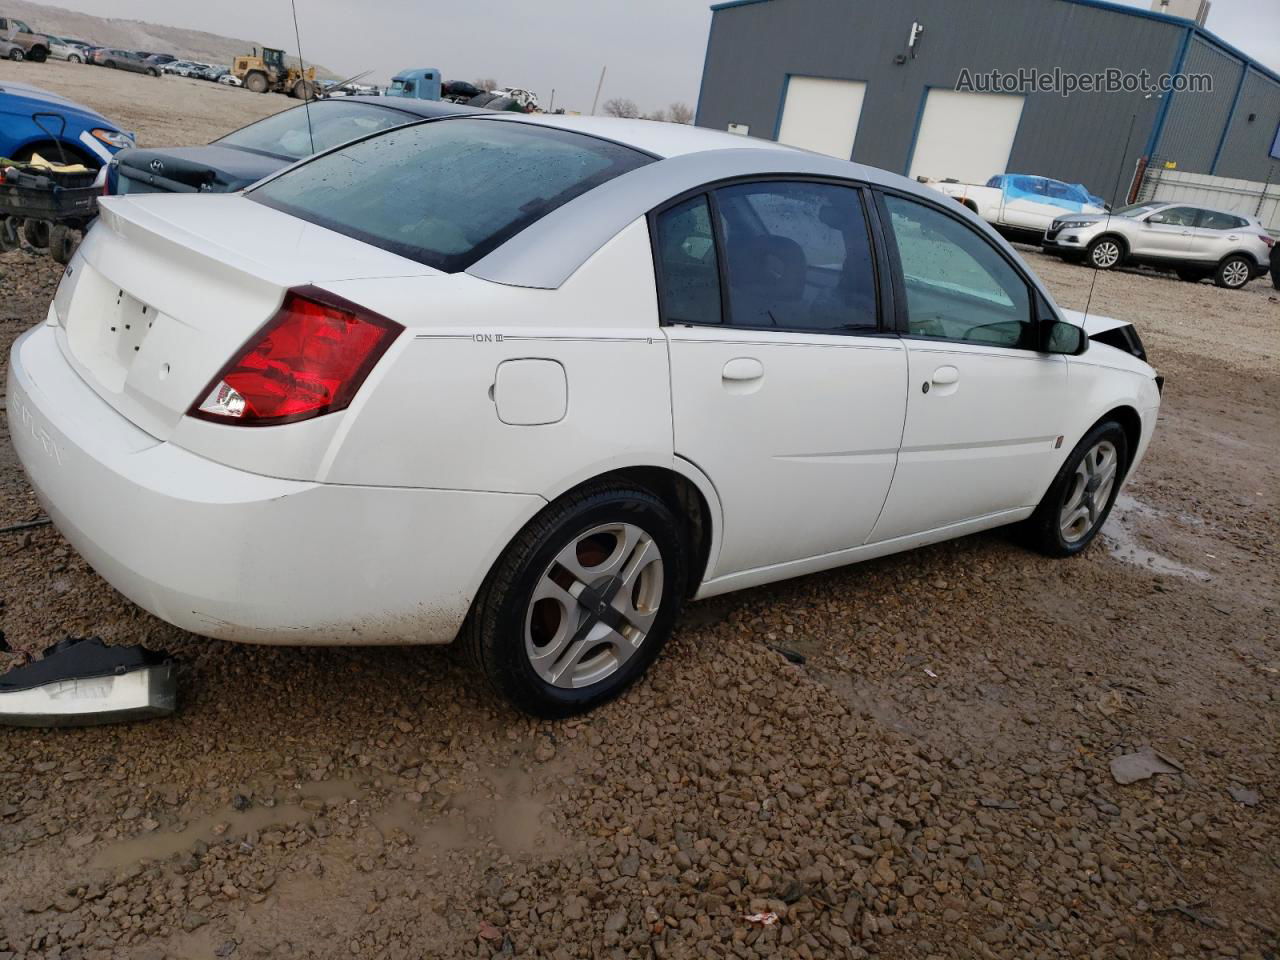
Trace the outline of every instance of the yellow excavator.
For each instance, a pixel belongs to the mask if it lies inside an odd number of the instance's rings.
[[[315,99],[320,91],[313,66],[304,71],[295,66],[286,66],[283,49],[263,48],[260,56],[255,46],[253,54],[235,57],[230,73],[240,80],[246,89],[255,93],[277,92],[287,94],[297,99]]]

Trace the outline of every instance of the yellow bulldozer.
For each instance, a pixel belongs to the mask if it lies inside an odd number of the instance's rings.
[[[307,68],[305,72],[295,66],[286,66],[283,49],[263,48],[260,56],[255,46],[253,54],[235,57],[230,73],[240,80],[247,90],[257,93],[277,92],[287,94],[297,99],[315,99],[320,91],[316,78],[314,66]]]

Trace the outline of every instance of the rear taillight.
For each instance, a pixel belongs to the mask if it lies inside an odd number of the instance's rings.
[[[1268,248],[1274,247],[1276,240],[1268,234],[1261,234],[1259,235]]]
[[[347,408],[368,374],[404,327],[393,321],[312,286],[289,290],[278,312],[260,329],[214,379],[188,412],[190,416],[218,423],[259,426],[294,422]]]

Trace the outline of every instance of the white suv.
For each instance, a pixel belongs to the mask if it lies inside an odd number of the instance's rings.
[[[1068,259],[1082,258],[1091,267],[1108,270],[1129,262],[1173,269],[1180,279],[1193,283],[1211,277],[1220,288],[1240,289],[1252,279],[1265,274],[1274,240],[1256,217],[1178,203],[1148,202],[1122,207],[1102,215],[1069,215],[1054,220],[1041,241],[1045,251],[1059,254]]]

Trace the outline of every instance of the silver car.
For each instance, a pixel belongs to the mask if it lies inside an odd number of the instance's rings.
[[[1218,286],[1236,290],[1265,273],[1275,241],[1256,217],[1177,203],[1149,202],[1117,208],[1108,214],[1067,215],[1054,220],[1042,239],[1043,250],[1071,259],[1080,259],[1096,269],[1110,269],[1126,264],[1142,264],[1174,270],[1180,279],[1194,283],[1211,277]]]

